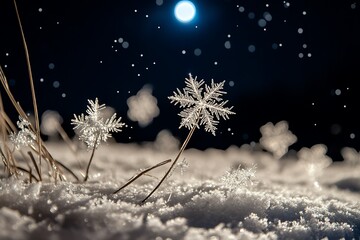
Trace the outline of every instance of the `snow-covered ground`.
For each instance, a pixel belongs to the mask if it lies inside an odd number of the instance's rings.
[[[176,156],[176,149],[166,149],[158,142],[140,145],[113,143],[104,144],[97,149],[90,171],[89,182],[77,182],[69,175],[66,182],[58,182],[26,183],[24,174],[19,180],[5,177],[3,170],[0,180],[0,239],[189,239],[193,240],[213,239],[360,239],[360,165],[350,161],[334,162],[329,165],[317,165],[317,159],[311,164],[304,159],[309,159],[313,156],[319,156],[319,162],[324,162],[324,152],[319,155],[319,146],[315,149],[304,149],[298,152],[290,152],[279,160],[272,153],[259,149],[256,145],[232,146],[226,150],[210,149],[203,151],[192,149],[186,150],[182,156],[190,166],[186,169],[178,168],[160,189],[143,204],[139,203],[152,189],[169,165],[163,166],[150,172],[151,176],[143,176],[117,194],[111,194],[140,170]],[[47,147],[54,157],[72,168],[79,177],[84,171],[91,152],[79,149],[75,155],[64,143],[48,142]],[[256,174],[249,169],[256,167]]]

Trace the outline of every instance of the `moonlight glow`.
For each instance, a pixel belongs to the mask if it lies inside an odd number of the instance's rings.
[[[181,22],[187,23],[188,22],[189,22],[195,17],[196,11],[195,5],[190,1],[181,1],[176,4],[174,14],[175,12],[175,17]]]

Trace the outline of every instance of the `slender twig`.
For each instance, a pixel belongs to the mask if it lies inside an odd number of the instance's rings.
[[[88,178],[89,170],[91,163],[93,159],[96,148],[96,147],[100,133],[98,133],[95,141],[94,144],[92,151],[91,158],[90,156],[89,162],[87,166],[86,173],[84,180],[84,182],[86,182]]]
[[[147,168],[143,170],[139,173],[132,177],[121,187],[117,190],[112,193],[115,194],[117,193],[129,185],[141,176],[144,175],[146,175],[146,173],[154,169],[164,165],[172,161],[169,159]]]
[[[27,66],[29,77],[30,82],[32,99],[34,111],[35,119],[35,130],[37,137],[38,149],[40,153],[41,150],[41,143],[40,130],[39,117],[37,105],[35,90],[34,84],[32,71],[30,61],[29,53],[22,25],[21,21],[16,2],[16,0],[13,0],[20,29],[26,57]],[[40,174],[41,176],[41,154],[39,154],[39,156]]]
[[[146,198],[143,199],[141,203],[143,203],[155,192],[166,179],[171,172],[174,167],[176,164],[181,154],[182,154],[191,138],[197,126],[197,123],[193,125],[190,131],[181,148],[178,154],[170,167],[163,177],[153,190],[148,194]]]

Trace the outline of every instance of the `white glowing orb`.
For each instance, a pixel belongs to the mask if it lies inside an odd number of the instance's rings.
[[[175,17],[181,22],[187,23],[188,22],[189,22],[195,17],[196,11],[195,5],[190,1],[181,1],[176,4],[174,12],[175,13]]]

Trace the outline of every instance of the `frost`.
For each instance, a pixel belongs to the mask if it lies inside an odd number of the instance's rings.
[[[197,77],[193,78],[191,74],[189,74],[189,78],[186,78],[186,85],[182,93],[178,88],[172,97],[170,96],[171,103],[179,104],[181,108],[185,108],[178,114],[182,118],[179,128],[184,127],[190,129],[194,126],[198,127],[204,124],[205,128],[205,131],[210,132],[214,135],[221,116],[225,120],[229,118],[228,115],[235,114],[235,113],[231,111],[232,107],[225,107],[225,104],[229,101],[224,101],[220,98],[227,92],[222,91],[225,81],[216,84],[212,79],[210,87],[205,84],[205,92],[203,93],[204,80],[197,81]],[[215,121],[213,114],[216,118]]]
[[[244,186],[251,185],[253,185],[253,180],[255,177],[256,170],[256,166],[254,165],[251,167],[247,169],[241,168],[240,164],[237,169],[231,171],[227,171],[223,177],[222,175],[221,181],[223,182],[224,186],[228,188],[230,191],[234,191]]]
[[[108,119],[104,120],[102,113],[102,111],[106,108],[105,104],[99,105],[97,97],[95,100],[96,101],[88,100],[89,104],[86,111],[87,115],[82,114],[78,116],[74,114],[74,119],[71,120],[71,124],[75,125],[73,129],[78,129],[80,133],[79,139],[84,142],[85,142],[89,150],[90,149],[97,148],[101,141],[106,142],[108,138],[112,137],[110,132],[121,132],[121,129],[125,124],[121,122],[121,117],[116,120],[116,112]]]
[[[30,124],[26,119],[23,119],[20,115],[19,117],[19,121],[17,121],[17,125],[20,130],[18,133],[11,132],[9,137],[15,148],[18,150],[24,147],[34,146],[36,139],[36,134],[29,128]]]

